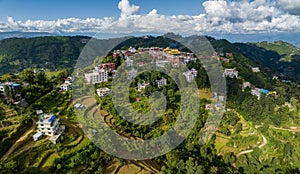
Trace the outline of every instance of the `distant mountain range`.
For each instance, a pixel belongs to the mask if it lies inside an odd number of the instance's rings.
[[[282,41],[290,43],[300,48],[300,33],[298,32],[272,32],[268,33],[264,33],[246,34],[220,34],[210,33],[206,34],[209,35],[217,39],[225,39],[233,43],[238,42],[244,43],[251,42],[259,42],[266,41],[271,42],[278,41]],[[92,33],[69,33],[59,32],[55,33],[39,32],[29,32],[13,31],[11,32],[0,32],[0,40],[3,39],[14,37],[23,38],[27,38],[43,36],[77,36],[82,35],[96,38],[101,39],[115,38],[127,36],[135,36],[137,37],[147,35],[158,36],[162,34],[154,33],[134,33],[123,35],[125,34],[112,34],[98,33],[100,34]]]
[[[19,38],[29,38],[33,37],[46,36],[56,36],[56,34],[44,32],[24,32],[14,31],[12,32],[0,32],[0,40],[10,38],[16,37]]]

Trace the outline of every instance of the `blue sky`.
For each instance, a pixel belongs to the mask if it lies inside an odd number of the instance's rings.
[[[33,20],[55,20],[59,18],[67,18],[74,17],[78,18],[83,19],[91,17],[97,18],[108,17],[113,17],[118,18],[120,14],[118,7],[119,0],[0,0],[0,20],[5,21],[7,16],[12,16],[16,20],[22,20],[22,21],[30,19]],[[203,12],[204,10],[202,6],[203,0],[171,0],[173,1],[165,0],[132,0],[131,3],[137,5],[141,7],[140,14],[146,14],[153,9],[157,9],[160,14],[167,15],[176,15],[181,14],[192,15],[196,15]]]
[[[84,0],[0,0],[0,32],[15,31],[38,32],[61,33],[107,33],[111,34],[146,33],[155,33],[159,34],[172,32],[184,35],[201,34],[251,34],[260,33],[300,32],[300,0]]]

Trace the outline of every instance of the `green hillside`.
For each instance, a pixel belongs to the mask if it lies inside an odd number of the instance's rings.
[[[2,40],[0,42],[0,74],[11,73],[16,73],[24,69],[29,68],[41,68],[48,69],[52,71],[57,70],[64,68],[71,69],[75,66],[76,61],[82,49],[85,45],[84,39],[89,39],[88,37],[80,36],[68,37],[64,37],[58,36],[56,37],[47,37],[25,38],[13,38]]]
[[[259,42],[254,44],[257,45],[257,46],[265,49],[270,51],[274,51],[278,53],[279,54],[281,58],[280,61],[291,62],[294,56],[299,56],[300,54],[299,48],[291,44],[281,41],[277,41],[275,42]]]
[[[287,43],[280,41],[272,43],[267,42],[253,43],[235,43],[234,46],[246,57],[250,60],[264,67],[268,68],[273,71],[277,75],[282,77],[282,78],[300,81],[300,59],[299,48]]]

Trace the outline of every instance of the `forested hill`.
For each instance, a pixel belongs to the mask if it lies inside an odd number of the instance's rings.
[[[64,68],[71,69],[73,68],[80,53],[85,44],[90,37],[80,36],[67,37],[61,36],[48,36],[46,37],[24,38],[13,38],[5,39],[0,41],[0,74],[9,73],[15,73],[29,67],[32,68],[43,68],[51,70],[56,70]]]
[[[267,67],[273,70],[273,71],[287,79],[300,81],[300,53],[298,48],[288,43],[280,41],[272,43],[268,42],[250,43],[235,43],[234,45],[244,56],[248,58],[252,61],[261,65],[262,66]]]

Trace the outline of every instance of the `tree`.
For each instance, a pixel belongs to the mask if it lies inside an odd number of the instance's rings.
[[[46,75],[44,71],[45,70],[42,70],[38,72],[36,76],[36,81],[38,85],[45,85],[47,80]]]
[[[60,72],[59,73],[57,76],[57,82],[58,84],[62,83],[64,79],[68,76],[68,71],[65,69]]]
[[[28,68],[26,69],[25,70],[21,72],[21,76],[22,80],[26,81],[27,83],[32,84],[34,83],[35,75],[32,69]]]

